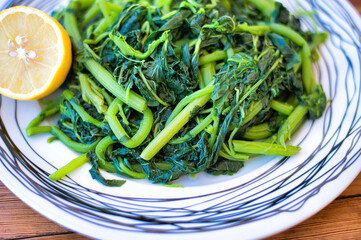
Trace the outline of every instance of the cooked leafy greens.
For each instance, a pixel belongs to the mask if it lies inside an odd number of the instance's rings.
[[[169,183],[187,174],[194,174],[204,171],[215,175],[226,174],[231,175],[239,171],[244,162],[254,156],[264,154],[269,155],[291,156],[299,152],[300,147],[285,145],[288,139],[307,118],[315,119],[321,116],[326,106],[326,97],[321,85],[315,83],[311,70],[311,64],[317,57],[316,48],[327,39],[327,34],[306,32],[301,29],[300,20],[291,14],[283,5],[272,0],[156,0],[152,2],[139,0],[72,0],[67,7],[53,14],[64,26],[72,39],[74,56],[73,67],[67,81],[66,89],[57,101],[48,105],[28,126],[26,134],[51,133],[50,141],[59,140],[74,150],[83,154],[50,176],[54,180],[58,180],[87,161],[91,163],[91,176],[107,186],[121,186],[125,181],[103,179],[100,169],[131,178],[146,178],[155,183]],[[58,126],[39,126],[41,121],[60,111]]]

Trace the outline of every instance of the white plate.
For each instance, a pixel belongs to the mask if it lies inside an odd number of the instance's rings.
[[[184,178],[177,182],[185,188],[172,188],[151,184],[144,180],[130,180],[121,188],[106,187],[91,179],[88,171],[89,165],[84,166],[62,181],[56,182],[48,180],[48,175],[77,155],[58,142],[46,143],[48,136],[44,135],[27,138],[24,129],[32,118],[41,110],[37,101],[28,102],[16,101],[1,96],[0,105],[0,180],[22,200],[41,214],[66,227],[80,233],[94,238],[107,239],[222,239],[254,239],[262,238],[275,234],[299,223],[317,212],[337,197],[352,181],[360,173],[361,165],[359,158],[361,146],[359,140],[361,132],[360,109],[360,32],[361,21],[358,14],[348,2],[337,0],[305,0],[303,1],[283,1],[291,11],[295,11],[301,7],[307,10],[314,10],[318,13],[315,17],[319,30],[327,30],[330,34],[329,42],[320,48],[321,60],[313,66],[316,79],[321,82],[327,95],[332,101],[321,119],[307,122],[294,138],[293,143],[301,146],[303,151],[291,158],[263,157],[249,162],[234,176],[210,176],[202,173],[193,178]],[[62,1],[22,1],[22,4],[40,8],[49,12]],[[306,19],[302,19],[303,27],[312,29],[314,24]]]

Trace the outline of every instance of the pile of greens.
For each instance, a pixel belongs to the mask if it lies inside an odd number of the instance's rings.
[[[321,116],[326,106],[326,97],[320,85],[316,84],[311,72],[311,63],[319,58],[315,49],[327,39],[327,34],[302,31],[299,19],[290,13],[283,5],[272,0],[174,0],[134,1],[118,0],[72,0],[67,7],[53,14],[64,26],[73,41],[73,67],[68,77],[66,89],[58,100],[47,105],[29,125],[27,134],[51,133],[53,137],[48,141],[59,140],[72,149],[83,154],[50,176],[51,179],[58,180],[87,161],[93,165],[90,171],[93,178],[107,185],[116,186],[122,185],[125,181],[104,179],[101,174],[100,169],[131,178],[146,178],[155,183],[169,183],[187,174],[194,174],[204,171],[215,175],[236,173],[252,157],[263,154],[270,155],[291,156],[299,152],[300,147],[286,145],[292,134],[307,119],[315,119]],[[60,111],[58,126],[39,126],[42,120]]]

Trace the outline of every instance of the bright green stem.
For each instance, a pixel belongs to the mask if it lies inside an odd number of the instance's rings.
[[[205,105],[210,99],[211,94],[208,94],[198,98],[192,102],[187,105],[165,128],[148,144],[141,154],[141,158],[147,160],[151,159],[160,151],[163,146],[167,144],[192,117],[194,110]]]
[[[246,0],[253,5],[261,12],[267,17],[271,17],[272,12],[276,9],[276,5],[274,1],[272,0]]]
[[[281,113],[286,115],[290,115],[292,112],[294,108],[293,106],[285,102],[281,102],[277,100],[272,100],[270,104],[270,107],[274,110]]]
[[[213,63],[208,63],[201,66],[200,70],[202,78],[203,84],[204,82],[204,87],[208,86],[213,80],[213,76],[216,72],[216,66],[215,62],[211,62]]]
[[[266,32],[270,30],[270,28],[269,26],[257,25],[248,25],[248,23],[244,22],[245,23],[238,24],[235,29],[236,32],[246,32],[250,33],[255,36],[264,36]]]
[[[100,11],[100,9],[98,5],[97,4],[93,4],[86,12],[83,16],[82,18],[81,25],[83,27],[85,27]]]
[[[105,154],[108,147],[113,144],[117,142],[118,141],[113,140],[110,136],[107,136],[100,140],[95,149],[95,152],[99,160],[101,166],[105,161],[106,161],[106,159]]]
[[[119,49],[122,54],[126,56],[133,56],[138,59],[144,59],[150,56],[153,52],[158,46],[160,44],[168,39],[168,31],[163,32],[160,38],[156,40],[155,40],[148,45],[147,52],[143,53],[138,50],[136,50],[129,45],[126,41],[126,37],[122,35],[117,31],[114,30],[109,33],[109,37],[115,44]]]
[[[256,101],[258,102],[252,102],[252,104],[248,111],[246,116],[245,117],[243,121],[243,125],[247,123],[252,119],[262,110],[263,106],[261,101]]]
[[[307,94],[310,94],[316,85],[316,83],[312,75],[312,66],[311,55],[311,51],[307,43],[306,45],[303,45],[301,53],[302,65],[302,76],[303,84],[305,88]]]
[[[269,26],[271,30],[272,31],[276,33],[289,39],[294,42],[301,47],[307,44],[307,41],[297,32],[291,28],[285,25],[277,23],[270,23],[270,24],[266,26]]]
[[[70,90],[66,90],[63,92],[63,96],[64,96],[66,100],[68,100],[71,105],[74,109],[79,115],[83,121],[93,124],[98,127],[101,128],[102,128],[103,124],[102,122],[94,118],[87,113],[83,107],[77,104],[74,100],[74,95]]]
[[[72,2],[68,5],[73,4],[75,4],[77,9],[82,10],[84,10],[89,8],[97,1],[95,0],[72,0]]]
[[[85,74],[79,73],[79,78],[83,100],[88,103],[92,103],[96,108],[98,112],[98,113],[102,113],[106,112],[107,108],[105,104],[104,98],[102,94],[96,89],[93,89],[92,85],[95,85],[95,83],[92,84],[92,80]]]
[[[49,126],[34,126],[30,127],[27,127],[26,132],[27,132],[27,136],[29,136],[29,137],[34,135],[46,133],[51,133],[51,127]]]
[[[249,156],[245,154],[238,154],[238,156],[233,156],[221,150],[219,152],[219,156],[225,158],[229,160],[236,161],[245,161],[249,160]]]
[[[115,96],[128,105],[134,109],[138,111],[143,113],[147,108],[145,100],[138,94],[131,90],[130,90],[127,95],[127,91],[123,87],[119,85],[113,77],[111,73],[96,61],[92,59],[87,59],[83,62],[88,71],[97,79],[100,84]]]
[[[278,131],[278,142],[282,145],[284,146],[286,141],[291,138],[292,133],[305,121],[307,113],[308,113],[308,109],[307,107],[302,105],[298,105],[294,110],[282,124],[279,130]]]
[[[44,120],[48,117],[49,117],[59,112],[60,108],[60,106],[59,101],[54,101],[54,102],[45,107],[38,115],[38,116],[33,119],[29,124],[26,129],[37,126]]]
[[[214,85],[210,85],[206,87],[193,93],[192,94],[187,96],[180,101],[174,109],[168,119],[165,125],[167,126],[182,110],[186,105],[201,97],[210,95],[212,92],[214,88]]]
[[[146,139],[150,132],[152,127],[153,121],[153,115],[150,109],[148,107],[144,112],[144,114],[138,130],[134,136],[130,138],[118,120],[116,115],[119,110],[119,105],[123,104],[119,99],[115,99],[109,107],[105,117],[108,122],[110,127],[117,138],[120,142],[120,143],[129,148],[133,148],[137,147]]]
[[[199,65],[201,66],[210,63],[222,60],[226,58],[227,58],[227,52],[222,50],[218,50],[206,55],[199,58]]]
[[[128,167],[124,165],[123,161],[120,157],[116,160],[118,160],[119,168],[120,168],[119,170],[123,173],[135,179],[144,179],[146,178],[146,174],[138,172],[133,171],[128,168]]]
[[[263,124],[256,125],[251,127],[242,137],[243,138],[250,140],[258,140],[266,138],[272,135],[272,132],[270,128],[269,127],[268,123],[261,123]]]
[[[74,159],[64,166],[59,169],[49,176],[50,179],[56,181],[60,180],[71,172],[75,170],[86,163],[87,162],[89,162],[89,158],[88,158],[86,153]]]
[[[66,10],[64,14],[64,26],[66,31],[69,35],[76,50],[79,51],[84,48],[83,47],[82,42],[82,38],[77,24],[77,20],[75,15],[74,13],[76,10],[76,6],[75,2],[71,2]]]
[[[301,55],[302,63],[302,77],[304,86],[307,93],[310,93],[312,90],[316,85],[316,83],[312,77],[312,73],[311,64],[312,64],[311,57],[311,51],[309,46],[307,42],[299,33],[287,26],[282,24],[276,23],[271,23],[269,26],[273,32],[274,32],[288,38],[294,42],[301,47],[302,47]]]
[[[249,160],[249,156],[245,154],[241,154],[239,153],[233,154],[227,149],[224,148],[219,151],[219,156],[220,156],[229,160],[236,161],[247,161]]]
[[[172,140],[168,143],[173,144],[178,144],[183,143],[195,137],[196,136],[210,124],[212,123],[213,119],[212,114],[210,114],[198,124],[190,131],[182,137]]]
[[[298,153],[301,149],[300,147],[287,145],[284,146],[280,144],[263,142],[246,141],[240,140],[234,140],[233,142],[235,151],[238,152],[242,153],[255,154],[272,155],[285,156],[292,156]]]
[[[76,142],[71,139],[63,132],[57,127],[56,126],[52,126],[51,129],[51,133],[59,139],[62,143],[76,152],[85,153],[89,151],[94,150],[100,139],[98,139],[92,143],[90,144],[85,144]]]
[[[117,142],[118,141],[111,140],[113,139],[109,136],[107,136],[100,140],[95,149],[95,152],[98,158],[98,162],[100,167],[101,168],[108,172],[112,173],[116,173],[117,172],[116,169],[112,163],[106,161],[105,153],[106,153],[108,147],[113,144]]]
[[[113,22],[111,18],[111,12],[105,0],[97,0],[97,4],[99,7],[103,15],[106,20],[108,25],[110,26]]]

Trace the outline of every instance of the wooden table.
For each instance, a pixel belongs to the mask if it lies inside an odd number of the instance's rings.
[[[355,239],[361,238],[361,173],[348,188],[334,201],[324,209],[309,219],[298,225],[286,231],[269,238],[269,240],[278,239]],[[73,232],[62,227],[45,218],[30,208],[15,196],[0,182],[0,239],[20,239],[29,238],[33,240],[61,239],[62,240],[83,240],[88,238]],[[350,0],[356,9],[361,13],[361,0]]]

